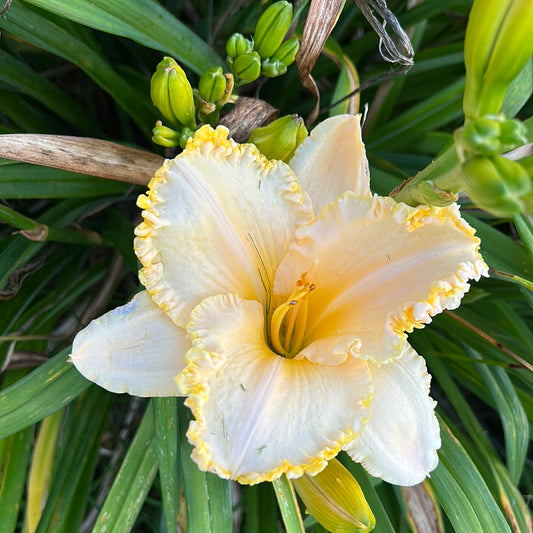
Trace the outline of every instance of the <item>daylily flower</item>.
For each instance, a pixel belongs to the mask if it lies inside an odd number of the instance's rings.
[[[194,447],[193,457],[201,468],[250,485],[286,474],[289,478],[318,474],[342,448],[373,475],[397,485],[418,484],[436,465],[440,438],[425,362],[406,342],[407,333],[428,323],[436,313],[457,307],[471,280],[487,273],[473,229],[460,217],[458,206],[414,208],[370,193],[367,164],[357,116],[343,115],[324,121],[302,142],[289,164],[265,159],[253,145],[240,145],[227,138],[226,128],[201,127],[181,155],[165,163],[150,182],[148,194],[138,197],[144,220],[136,229],[135,251],[141,263],[140,280],[146,289],[127,304],[92,322],[74,341],[72,360],[83,375],[109,390],[143,396],[184,395],[194,415],[187,434]]]

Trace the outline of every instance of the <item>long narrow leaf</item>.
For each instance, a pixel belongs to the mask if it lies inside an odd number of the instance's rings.
[[[69,19],[96,29],[129,38],[151,48],[170,54],[199,74],[208,68],[221,64],[221,60],[206,43],[159,4],[152,0],[129,0],[126,9],[123,0],[94,0],[90,2],[83,0],[71,0],[67,2],[60,0],[28,0],[28,2]]]

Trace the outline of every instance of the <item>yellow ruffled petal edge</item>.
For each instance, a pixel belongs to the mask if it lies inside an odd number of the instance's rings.
[[[413,208],[402,203],[394,203],[394,220],[405,225],[412,231],[429,224],[434,225],[440,225],[450,220],[457,229],[471,239],[473,247],[471,260],[460,262],[452,275],[437,281],[433,284],[425,301],[409,303],[403,306],[401,314],[392,318],[390,323],[392,330],[403,338],[407,338],[404,332],[410,333],[416,328],[423,328],[425,324],[430,323],[432,318],[446,309],[456,309],[460,304],[461,300],[470,287],[469,280],[479,281],[481,277],[489,277],[488,268],[479,251],[481,242],[479,238],[475,236],[475,230],[460,215],[459,205],[455,204],[444,207],[420,206]]]
[[[296,225],[311,220],[313,215],[310,199],[302,190],[290,168],[281,162],[267,160],[253,144],[241,145],[228,138],[228,129],[221,126],[214,129],[206,125],[197,131],[194,138],[189,140],[186,149],[173,160],[167,160],[150,181],[147,193],[139,196],[137,204],[142,210],[143,221],[135,229],[134,249],[143,267],[139,273],[139,278],[157,304],[180,326],[184,326],[192,309],[205,297],[226,292],[235,292],[245,297],[256,297],[248,286],[255,285],[255,292],[264,293],[264,287],[257,272],[272,279],[274,270],[292,240]],[[205,277],[205,291],[201,285],[201,270],[206,264],[205,257],[196,257],[198,264],[194,263],[195,257],[187,257],[186,233],[180,225],[194,223],[194,213],[189,213],[181,220],[177,206],[184,199],[179,197],[180,187],[188,191],[189,184],[171,186],[171,180],[181,180],[180,171],[206,181],[217,197],[210,200],[220,203],[221,210],[234,214],[230,224],[242,233],[241,239],[246,243],[236,242],[235,247],[241,251],[247,247],[250,259],[244,262],[239,258],[241,270],[246,269],[247,275],[239,277],[246,287],[242,295],[239,286],[232,287],[226,276],[217,257],[213,257],[211,269]],[[191,269],[197,273],[194,288],[187,286],[186,278],[191,272],[183,270],[181,263],[164,264],[161,247],[172,243],[172,238],[185,247],[183,263],[189,264]],[[213,204],[198,205],[198,220],[203,222],[202,230],[207,223],[213,223],[210,235],[216,235],[215,227],[224,228],[225,220],[217,221],[212,212]],[[227,182],[229,163],[234,173],[240,163],[242,174]],[[257,234],[246,235],[246,227],[256,228]],[[235,198],[240,198],[242,206],[233,205]],[[277,239],[273,239],[272,228],[276,228]],[[165,231],[164,239],[158,238]],[[200,237],[197,246],[202,244]],[[276,203],[268,210],[272,202]]]
[[[189,335],[193,343],[193,347],[186,356],[187,367],[175,378],[179,388],[187,397],[185,403],[191,410],[195,418],[191,423],[187,432],[188,441],[194,446],[192,457],[200,469],[214,473],[225,479],[233,479],[242,484],[256,484],[261,482],[275,480],[284,474],[289,478],[297,478],[304,474],[314,475],[322,471],[333,457],[346,446],[353,442],[363,431],[368,419],[367,414],[372,397],[372,384],[367,379],[368,369],[361,375],[362,383],[366,380],[369,388],[363,399],[359,399],[357,407],[353,407],[355,411],[352,427],[335,430],[335,437],[315,455],[300,464],[294,464],[286,459],[281,459],[278,466],[265,472],[254,472],[244,475],[237,475],[221,466],[214,459],[211,451],[202,436],[209,430],[204,414],[206,405],[210,396],[210,378],[215,374],[223,373],[226,357],[222,354],[213,331],[197,324],[198,315],[204,312],[201,308],[205,305],[221,305],[229,307],[258,303],[243,300],[230,294],[207,299],[193,311],[188,328]],[[297,448],[302,442],[295,441],[290,444]],[[235,389],[239,387],[239,379],[235,376]],[[243,346],[237,346],[237,352],[243,350]],[[253,312],[246,313],[247,321]],[[335,395],[335,390],[330,390],[328,394]],[[353,385],[357,389],[357,382]],[[355,397],[358,391],[354,391]]]

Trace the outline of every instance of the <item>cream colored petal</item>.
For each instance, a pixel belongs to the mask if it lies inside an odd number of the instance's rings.
[[[322,366],[303,360],[285,359],[273,353],[265,343],[263,309],[259,303],[232,296],[220,296],[207,299],[193,311],[188,329],[194,347],[188,355],[189,366],[177,379],[187,397],[186,403],[193,411],[195,419],[189,427],[188,438],[195,447],[193,457],[201,468],[248,485],[272,480],[285,473],[290,477],[319,473],[341,448],[363,430],[372,388],[367,369],[367,362],[350,358],[338,366]]]
[[[381,478],[390,483],[407,486],[418,484],[438,465],[437,451],[441,445],[439,425],[434,412],[435,403],[429,396],[430,377],[427,372],[424,361],[406,342],[403,355],[399,359],[380,366],[369,364],[375,389],[373,398],[370,403],[370,418],[361,436],[345,448],[356,462],[360,462],[371,475]]]
[[[266,160],[253,145],[239,145],[227,139],[228,129],[220,127],[215,130],[205,125],[188,144],[186,150],[172,161],[167,161],[150,182],[148,194],[139,196],[138,204],[143,210],[144,221],[136,229],[135,250],[143,266],[140,272],[140,279],[160,307],[180,326],[185,325],[192,310],[205,297],[218,294],[235,293],[243,297],[265,301],[266,295],[265,286],[271,284],[274,270],[292,241],[297,223],[308,220],[312,215],[309,199],[302,191],[289,167],[282,162]]]
[[[361,139],[360,116],[346,115],[340,115],[327,119],[314,128],[309,136],[299,146],[289,164],[295,173],[302,188],[310,195],[315,212],[319,213],[324,206],[336,200],[339,195],[349,190],[361,195],[370,196],[368,164],[363,143]]]
[[[74,338],[71,357],[73,363],[82,375],[104,388],[113,392],[146,397],[157,396],[180,396],[174,377],[185,368],[185,355],[191,346],[184,329],[177,327],[153,301],[146,290],[138,294],[127,304],[113,310],[93,321]]]
[[[478,251],[480,240],[473,236],[474,231],[460,218],[457,205],[444,208],[422,206],[412,208],[388,198],[356,196],[348,192],[336,203],[327,208],[316,221],[298,230],[296,242],[280,265],[274,283],[274,304],[284,300],[292,291],[296,280],[319,259],[312,281],[317,287],[309,298],[309,318],[304,346],[320,339],[338,335],[352,334],[361,341],[360,356],[383,362],[400,354],[407,333],[430,322],[431,317],[445,309],[456,308],[465,292],[469,289],[468,281],[487,274],[487,268]]]

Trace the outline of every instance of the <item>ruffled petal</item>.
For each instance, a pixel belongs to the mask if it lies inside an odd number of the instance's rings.
[[[189,395],[186,402],[195,416],[187,434],[194,447],[193,458],[201,468],[246,484],[270,481],[286,473],[288,477],[299,477],[304,473],[317,474],[339,450],[361,432],[365,424],[372,387],[365,361],[348,358],[345,363],[335,366],[321,366],[302,360],[287,359],[274,354],[265,343],[263,309],[259,303],[232,296],[218,296],[207,299],[193,311],[187,330],[194,346],[187,357],[189,364],[177,380],[183,391]]]
[[[360,195],[370,196],[368,163],[361,137],[360,116],[346,115],[339,115],[325,120],[313,129],[310,135],[299,146],[289,164],[295,173],[302,188],[310,195],[315,212],[319,213],[324,206],[336,200],[338,196],[348,190]]]
[[[296,234],[297,240],[278,268],[274,285],[274,304],[287,298],[302,273],[307,271],[318,261],[312,280],[316,287],[309,299],[308,325],[304,346],[332,335],[352,334],[361,341],[360,357],[368,357],[382,362],[400,355],[407,333],[431,321],[431,317],[445,309],[455,309],[469,286],[468,281],[487,274],[487,268],[479,253],[479,240],[474,235],[474,230],[460,217],[457,204],[443,208],[421,206],[414,208],[395,202],[392,198],[364,197],[346,193],[326,209],[316,221],[299,229]]]
[[[375,389],[374,396],[370,403],[370,418],[361,436],[345,448],[352,458],[359,463],[372,475],[394,484],[408,486],[420,483],[436,466],[438,461],[437,450],[441,445],[439,425],[434,412],[435,403],[429,396],[430,379],[424,360],[406,343],[401,357],[396,360],[380,366],[369,364]]]
[[[111,311],[93,321],[84,329],[78,333],[73,342],[71,360],[82,375],[106,389],[116,393],[128,393],[133,395],[146,397],[157,396],[180,396],[174,377],[185,368],[185,356],[191,345],[184,329],[177,327],[153,301],[147,291],[142,291],[127,304]]]
[[[139,196],[138,204],[143,210],[144,221],[136,229],[135,250],[143,266],[140,272],[140,279],[160,307],[180,326],[185,326],[192,309],[206,297],[218,294],[232,293],[264,302],[272,280],[274,271],[293,239],[296,225],[311,218],[312,212],[308,196],[302,191],[289,167],[280,161],[269,161],[252,145],[239,145],[227,139],[228,129],[220,127],[215,130],[204,125],[196,134],[183,153],[164,165],[150,182],[148,194]]]

